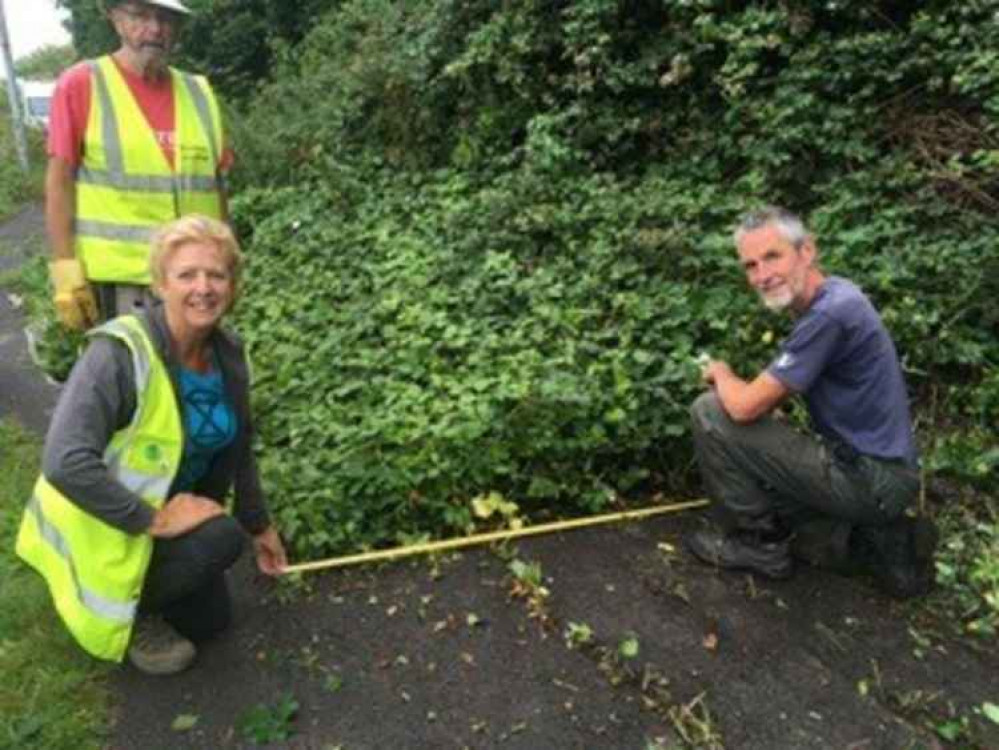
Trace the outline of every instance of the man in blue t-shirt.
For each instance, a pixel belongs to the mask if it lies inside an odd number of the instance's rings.
[[[849,280],[824,274],[818,263],[816,245],[798,217],[782,208],[770,207],[746,216],[735,231],[735,244],[748,281],[770,310],[790,312],[796,323],[771,364],[751,381],[738,377],[726,362],[711,359],[703,366],[703,378],[712,389],[697,399],[691,409],[696,455],[707,490],[716,501],[716,526],[691,532],[685,542],[696,557],[717,567],[755,571],[775,579],[791,576],[794,557],[843,571],[867,570],[887,593],[903,598],[923,594],[930,588],[936,531],[930,521],[906,515],[919,489],[918,460],[904,379],[895,346],[869,299]],[[771,416],[775,409],[795,393],[804,397],[816,434],[805,434]]]

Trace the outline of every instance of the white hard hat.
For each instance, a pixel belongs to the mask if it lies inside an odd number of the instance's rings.
[[[154,5],[184,15],[190,15],[191,11],[178,0],[133,0],[136,2],[147,5]],[[127,0],[98,0],[98,7],[103,12]]]
[[[182,14],[190,14],[190,10],[178,0],[140,0],[138,1],[146,4],[159,6],[172,11]]]

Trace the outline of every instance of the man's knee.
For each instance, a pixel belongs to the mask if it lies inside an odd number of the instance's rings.
[[[705,431],[729,421],[727,416],[716,393],[712,391],[707,391],[698,396],[690,407],[690,414],[695,430]]]

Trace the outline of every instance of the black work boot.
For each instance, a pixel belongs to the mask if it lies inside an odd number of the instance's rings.
[[[839,519],[820,517],[796,525],[791,542],[791,553],[793,558],[811,565],[847,576],[856,574],[860,567],[850,549],[850,541],[853,524]]]
[[[790,552],[790,538],[767,541],[757,532],[736,531],[726,532],[715,529],[701,529],[688,533],[684,538],[685,544],[695,557],[707,564],[724,569],[746,570],[774,579],[784,579],[790,577],[793,571],[793,564]]]
[[[935,577],[933,555],[938,539],[938,532],[931,520],[922,517],[914,518],[903,517],[892,523],[882,526],[861,526],[856,528],[854,534],[858,555],[881,589],[892,597],[903,599],[924,595],[930,591]]]

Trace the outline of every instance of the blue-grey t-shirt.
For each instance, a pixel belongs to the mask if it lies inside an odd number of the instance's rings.
[[[180,466],[171,489],[172,494],[192,491],[202,477],[206,475],[216,455],[232,442],[235,437],[237,424],[235,412],[228,398],[220,371],[217,367],[205,374],[184,368],[179,369],[179,382],[181,390],[181,401],[185,430],[185,442]]]
[[[895,347],[875,308],[859,288],[847,279],[831,276],[821,286],[807,311],[797,320],[792,331],[782,343],[777,356],[768,368],[768,372],[793,391],[803,395],[816,430],[825,437],[846,443],[861,453],[881,458],[902,459],[914,466],[917,456],[905,383]]]

